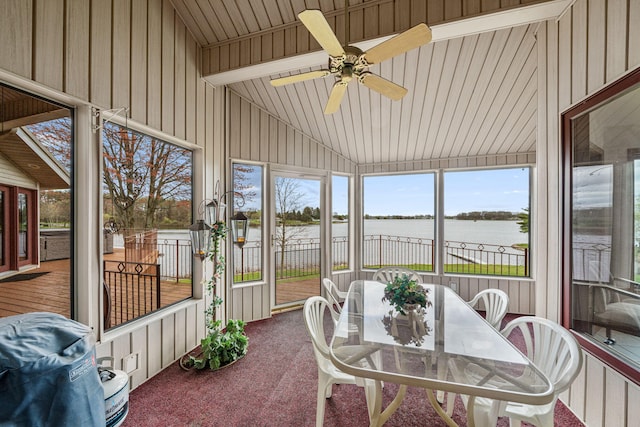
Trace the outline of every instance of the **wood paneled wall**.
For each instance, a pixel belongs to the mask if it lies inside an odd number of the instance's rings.
[[[231,158],[312,169],[346,173],[355,173],[356,169],[355,164],[331,150],[321,143],[304,134],[266,112],[234,92],[230,91],[230,103],[229,112],[230,120],[228,133]]]
[[[497,12],[519,6],[543,2],[548,0],[379,0],[363,2],[349,7],[349,38],[344,38],[345,26],[344,10],[339,8],[324,15],[340,41],[348,40],[350,44],[402,32],[422,22],[432,25],[458,20],[481,14]],[[259,64],[293,55],[302,54],[320,50],[320,46],[297,18],[294,22],[285,23],[264,31],[255,30],[249,34],[225,40],[203,49],[203,75],[206,76],[247,66]]]
[[[130,119],[184,140],[204,145],[204,131],[197,134],[200,124],[205,124],[207,111],[198,108],[198,102],[209,96],[199,72],[200,49],[173,8],[170,0],[45,0],[3,0],[0,4],[0,40],[0,68],[103,109],[130,107]]]
[[[536,290],[536,314],[560,322],[561,308],[561,249],[559,236],[562,230],[562,204],[560,116],[563,111],[627,72],[640,66],[640,0],[577,0],[560,20],[543,23],[538,30],[538,84],[539,90],[537,164],[537,189],[535,210],[538,214],[535,219],[536,243],[540,252],[547,255],[538,258],[536,273],[538,286]],[[585,354],[584,366],[580,375],[569,390],[560,397],[589,427],[612,426],[636,426],[640,417],[640,408],[637,403],[640,396],[640,388],[591,355]]]
[[[129,125],[147,127],[162,133],[209,149],[222,141],[215,141],[213,125],[214,90],[201,79],[199,67],[200,49],[168,0],[2,0],[0,6],[0,71],[11,78],[12,82],[24,82],[23,88],[41,95],[60,94],[59,98],[73,107],[90,106],[102,109],[130,107]],[[196,346],[204,333],[204,299],[184,302],[109,333],[99,333],[98,355],[115,357],[115,368],[122,368],[122,359],[129,354],[138,354],[138,369],[131,374],[131,387],[134,388]],[[80,231],[82,240],[76,255],[77,287],[97,286],[101,282],[95,257],[99,254],[99,240],[90,233]],[[88,130],[80,133],[77,144],[92,147],[93,153],[81,159],[99,158],[98,145]],[[79,320],[101,331],[95,315],[85,316],[86,310],[82,308]],[[225,161],[216,151],[216,158],[210,158],[209,168],[221,170]],[[84,200],[98,200],[91,193],[100,194],[100,186],[75,196]],[[90,114],[83,114],[79,128],[90,129]],[[79,164],[77,170],[97,174],[98,168]],[[99,301],[79,300],[78,305],[98,307]],[[202,172],[196,171],[197,187],[202,190]],[[100,293],[79,291],[78,295],[91,295],[97,299]],[[100,212],[97,201],[91,212]]]

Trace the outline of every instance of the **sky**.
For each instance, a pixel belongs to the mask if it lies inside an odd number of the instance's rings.
[[[464,212],[479,211],[501,211],[520,212],[529,207],[530,168],[511,168],[504,169],[445,172],[445,215],[449,216]],[[435,215],[435,174],[430,173],[364,176],[364,204],[365,214],[374,215]],[[333,176],[333,213],[347,214],[347,194],[348,178],[341,176]],[[304,203],[315,208],[319,203],[319,180],[300,179],[298,190],[306,195]],[[253,185],[253,190],[261,194],[261,182],[262,168],[256,167],[253,173],[247,174],[246,183]],[[245,209],[260,209],[256,206],[259,196],[256,200],[247,202]]]

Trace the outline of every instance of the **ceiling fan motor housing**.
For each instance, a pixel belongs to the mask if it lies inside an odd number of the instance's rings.
[[[344,79],[351,79],[354,74],[357,76],[362,72],[363,72],[368,65],[364,59],[362,50],[354,46],[345,46],[343,55],[339,56],[330,56],[328,68],[331,73],[339,75]]]

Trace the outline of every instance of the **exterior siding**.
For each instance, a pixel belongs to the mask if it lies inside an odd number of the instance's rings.
[[[0,154],[0,183],[15,186],[32,189],[38,189],[38,183],[28,177],[10,161]]]
[[[81,211],[87,218],[78,218],[76,225],[84,230],[100,228],[100,177],[94,176],[100,164],[89,164],[98,158],[98,140],[91,131],[91,107],[102,109],[130,107],[129,126],[161,133],[178,142],[183,141],[202,147],[224,146],[213,128],[214,108],[224,107],[214,103],[215,90],[203,82],[199,70],[201,50],[168,0],[12,0],[0,1],[0,80],[77,108],[76,123],[78,165],[75,174],[84,181],[76,183]],[[138,354],[138,368],[130,374],[130,385],[133,389],[196,346],[204,333],[204,299],[196,299],[184,302],[106,334],[100,330],[100,295],[91,287],[100,281],[100,260],[91,254],[100,253],[99,233],[81,232],[76,238],[77,320],[93,327],[99,340],[97,351],[100,357],[113,357],[115,368],[122,368],[122,358],[131,354]],[[195,195],[203,195],[205,190],[213,192],[213,184],[205,185],[204,162],[196,158],[206,156],[208,171],[224,168],[223,151],[196,154]],[[13,170],[0,159],[0,168],[7,172]],[[203,295],[202,289],[194,289],[197,298]]]
[[[562,229],[562,203],[560,117],[563,111],[640,65],[637,22],[640,15],[640,0],[577,0],[559,20],[543,23],[538,30],[538,127],[536,195],[535,242],[540,252],[548,255],[537,260],[536,276],[540,285],[536,289],[536,314],[557,321],[561,320],[561,249],[559,236]],[[589,427],[612,426],[635,426],[640,415],[637,403],[640,388],[590,354],[585,354],[583,370],[570,389],[560,397]]]

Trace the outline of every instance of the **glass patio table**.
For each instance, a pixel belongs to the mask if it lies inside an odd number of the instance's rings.
[[[515,347],[470,306],[447,286],[424,284],[428,292],[428,303],[426,309],[410,311],[405,315],[398,313],[388,301],[383,301],[385,284],[375,281],[356,280],[351,285],[330,345],[331,359],[338,368],[345,372],[364,379],[371,426],[382,425],[402,402],[407,386],[421,387],[427,391],[427,397],[438,414],[451,426],[457,425],[440,405],[435,396],[435,390],[469,395],[467,414],[469,427],[475,425],[473,407],[476,397],[484,397],[498,400],[532,404],[547,404],[553,399],[553,387],[549,380]],[[383,412],[381,403],[383,382],[392,382],[400,385],[397,396]]]

